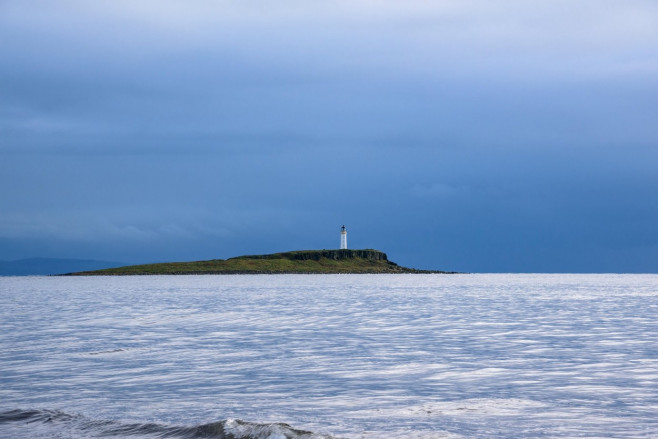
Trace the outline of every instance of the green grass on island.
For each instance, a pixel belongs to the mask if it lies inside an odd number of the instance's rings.
[[[174,275],[197,274],[298,274],[369,273],[448,273],[443,271],[433,270],[419,270],[400,266],[393,262],[388,260],[387,255],[381,251],[369,249],[363,250],[344,250],[318,250],[296,251],[263,255],[250,255],[231,258],[225,260],[219,259],[201,261],[161,263],[128,266],[72,273],[67,275]]]

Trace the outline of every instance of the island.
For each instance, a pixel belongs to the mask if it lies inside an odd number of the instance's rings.
[[[445,271],[433,270],[424,270],[402,267],[389,260],[386,253],[371,249],[358,250],[346,249],[338,250],[303,250],[261,255],[248,255],[225,259],[216,259],[203,261],[162,263],[135,265],[64,274],[68,276],[126,275],[182,275],[205,274],[362,274],[397,273],[454,273]]]

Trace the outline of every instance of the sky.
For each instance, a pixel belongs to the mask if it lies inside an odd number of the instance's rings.
[[[418,268],[481,272],[658,272],[658,1],[567,0],[357,1],[147,0],[0,1],[0,260],[40,257],[95,259],[136,263],[210,259],[302,249],[338,248],[340,225],[347,225],[349,248],[379,248],[398,264]]]

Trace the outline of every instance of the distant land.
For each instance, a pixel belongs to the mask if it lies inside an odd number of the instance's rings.
[[[262,255],[249,255],[230,258],[225,260],[219,259],[202,261],[163,263],[128,266],[70,273],[66,275],[175,275],[198,274],[326,274],[349,273],[355,274],[366,273],[453,273],[436,270],[421,270],[403,267],[389,260],[386,254],[380,251],[371,249],[358,250],[342,249],[340,250],[304,250]]]
[[[10,261],[0,261],[0,276],[16,276],[39,275],[53,275],[81,271],[97,270],[105,268],[116,267],[124,265],[126,263],[94,260],[76,259],[40,258],[36,257]]]

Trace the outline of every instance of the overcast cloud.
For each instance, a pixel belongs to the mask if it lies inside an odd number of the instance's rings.
[[[282,1],[0,1],[0,196],[0,260],[35,256],[89,258],[135,262],[222,258],[243,254],[338,246],[339,225],[347,224],[351,248],[379,248],[401,265],[468,271],[658,271],[658,4],[654,1],[340,1],[326,2]]]

